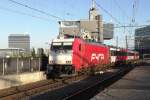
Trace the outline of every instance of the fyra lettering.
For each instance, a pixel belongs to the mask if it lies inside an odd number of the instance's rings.
[[[99,54],[93,53],[92,53],[91,57],[91,61],[95,60],[100,61],[98,60],[103,60],[104,58],[104,54],[98,53]]]

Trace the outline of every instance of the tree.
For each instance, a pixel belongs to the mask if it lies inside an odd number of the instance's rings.
[[[31,55],[32,57],[36,57],[35,50],[36,49],[32,48]]]

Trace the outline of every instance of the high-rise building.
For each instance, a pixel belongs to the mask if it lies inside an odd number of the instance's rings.
[[[136,29],[135,32],[135,50],[139,51],[141,55],[142,56],[146,54],[150,54],[150,44],[149,46],[150,40],[150,25],[148,26]]]
[[[11,48],[18,48],[23,49],[27,52],[30,52],[30,36],[27,34],[10,34],[8,37],[8,47]]]

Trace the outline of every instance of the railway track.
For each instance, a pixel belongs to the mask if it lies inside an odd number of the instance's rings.
[[[89,76],[83,75],[82,76],[78,76],[67,78],[60,79],[50,80],[45,80],[37,82],[24,85],[20,86],[18,86],[2,90],[1,92],[0,90],[0,100],[14,100],[27,99],[31,96],[41,94],[45,92],[57,89],[63,87],[76,81],[82,80],[83,79]]]
[[[63,98],[63,100],[88,100],[94,96],[96,94],[103,90],[110,85],[121,78],[123,76],[131,70],[134,68],[132,67],[128,67],[128,68],[121,70],[117,71],[119,72],[113,73],[112,75],[108,75],[110,76],[105,78],[104,79],[89,86],[85,88],[81,89],[78,91],[68,96]]]

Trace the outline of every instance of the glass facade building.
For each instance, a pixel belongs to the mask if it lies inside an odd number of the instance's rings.
[[[139,51],[141,55],[142,56],[146,54],[150,54],[150,25],[148,26],[136,29],[135,32],[135,50]]]

